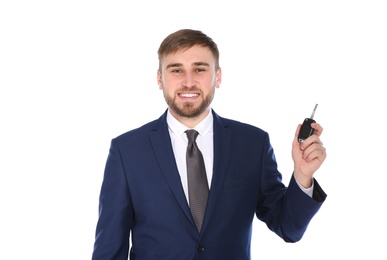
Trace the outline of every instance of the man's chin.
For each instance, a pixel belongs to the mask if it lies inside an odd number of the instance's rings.
[[[188,118],[194,118],[201,115],[205,110],[204,108],[200,107],[198,108],[197,106],[196,108],[191,106],[189,107],[185,106],[184,108],[175,109],[174,111],[180,116]]]

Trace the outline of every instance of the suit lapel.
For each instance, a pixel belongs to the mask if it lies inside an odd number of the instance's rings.
[[[190,211],[187,201],[186,197],[183,190],[179,173],[176,164],[167,124],[166,119],[166,112],[156,122],[155,126],[152,130],[149,135],[151,143],[161,170],[167,182],[179,205],[193,225],[195,225],[192,217]]]
[[[230,131],[217,114],[213,111],[214,122],[213,126],[214,136],[214,158],[213,173],[211,187],[208,201],[204,220],[202,229],[206,229],[205,228],[208,222],[213,211],[222,188],[228,164],[231,151],[231,135]]]

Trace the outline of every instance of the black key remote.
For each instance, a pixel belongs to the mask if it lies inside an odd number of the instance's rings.
[[[314,133],[314,129],[311,126],[311,124],[316,122],[313,118],[318,105],[319,104],[316,104],[310,118],[305,118],[305,119],[302,125],[298,136],[298,140],[299,142],[303,142],[303,141]]]

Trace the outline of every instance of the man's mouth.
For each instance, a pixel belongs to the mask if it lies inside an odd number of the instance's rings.
[[[185,98],[190,98],[197,97],[200,95],[197,93],[180,93],[179,96]]]

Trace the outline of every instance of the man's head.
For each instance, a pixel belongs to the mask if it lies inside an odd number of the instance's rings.
[[[208,115],[210,105],[214,97],[215,88],[218,88],[221,82],[221,70],[219,66],[219,52],[216,44],[207,36],[200,31],[184,29],[171,34],[161,43],[158,53],[159,57],[159,67],[157,77],[159,88],[163,90],[164,97],[169,107],[171,112],[178,120],[187,125],[194,126]]]

